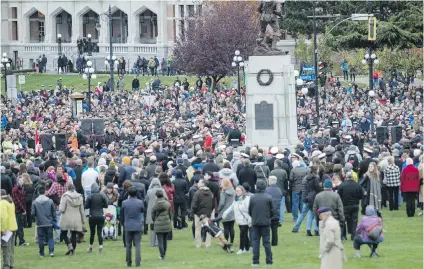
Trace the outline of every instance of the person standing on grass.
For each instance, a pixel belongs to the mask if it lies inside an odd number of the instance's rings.
[[[146,195],[146,199],[145,204],[146,202],[147,206],[145,217],[146,216],[145,220],[146,224],[150,224],[150,246],[153,247],[158,246],[158,244],[156,234],[154,231],[154,222],[152,218],[152,209],[155,203],[157,198],[156,195],[156,191],[159,190],[164,193],[164,197],[168,197],[165,191],[162,187],[159,179],[157,178],[153,178],[151,182],[148,190]]]
[[[42,185],[42,187],[38,188],[38,192],[39,196],[32,202],[31,214],[36,220],[38,240],[40,258],[44,258],[44,242],[48,241],[49,250],[49,254],[52,258],[54,255],[53,224],[53,222],[56,222],[56,210],[53,201],[46,196],[45,195],[45,189]]]
[[[75,185],[70,184],[67,186],[67,190],[63,195],[60,202],[59,209],[61,215],[60,224],[61,234],[68,248],[66,255],[74,255],[76,247],[77,239],[77,234],[82,232],[85,219],[83,199],[82,195],[75,191]],[[69,230],[71,234],[71,239],[70,241],[67,235]]]
[[[206,187],[205,182],[202,178],[197,184],[198,189],[194,195],[191,207],[191,211],[194,217],[195,231],[195,240],[196,248],[200,248],[202,240],[201,239],[202,221],[201,223],[200,216],[202,215],[206,215],[206,217],[210,218],[214,209],[214,197],[212,193],[208,187]],[[208,249],[211,245],[211,235],[208,233],[206,236],[205,245]]]
[[[271,245],[273,246],[277,246],[278,244],[278,231],[280,215],[280,210],[281,202],[283,195],[280,189],[277,185],[277,178],[274,176],[270,176],[268,180],[269,186],[266,188],[265,193],[270,195],[272,198],[274,215],[271,219]]]
[[[235,192],[233,186],[229,178],[224,178],[221,183],[221,190],[218,209],[219,217],[222,217],[225,211],[233,204],[235,197]],[[234,214],[228,214],[222,221],[224,228],[224,235],[226,240],[230,239],[230,244],[233,245],[235,235],[234,226],[235,221]]]
[[[415,203],[416,195],[419,191],[420,185],[420,177],[418,169],[414,167],[413,158],[406,158],[406,166],[403,170],[401,174],[401,178],[400,183],[402,193],[406,196],[406,212],[408,217],[413,217],[415,214]]]
[[[321,269],[341,269],[343,266],[343,259],[345,258],[344,249],[341,239],[341,233],[340,228],[339,221],[335,219],[332,215],[332,209],[329,207],[321,207],[315,212],[319,216],[320,222],[319,226],[320,238],[320,253],[319,257],[321,260]]]
[[[25,196],[25,191],[23,186],[24,180],[22,176],[19,176],[17,182],[18,183],[12,190],[12,198],[15,205],[15,209],[17,224],[18,228],[16,233],[18,238],[19,238],[19,242],[18,246],[29,246],[29,243],[26,243],[24,237],[23,218],[26,217],[27,211],[26,213]],[[17,244],[16,240],[17,241],[15,236],[15,247]]]
[[[398,197],[400,182],[400,172],[399,167],[395,165],[395,161],[393,156],[389,156],[387,159],[388,163],[388,165],[384,170],[384,181],[388,189],[389,210],[391,211],[394,210],[398,210]]]
[[[271,220],[274,215],[274,212],[272,202],[272,197],[268,194],[264,193],[266,187],[266,183],[262,180],[258,180],[256,186],[256,192],[250,199],[249,207],[248,211],[252,219],[253,249],[253,260],[252,267],[259,267],[260,243],[261,236],[263,241],[263,245],[265,249],[266,257],[266,264],[269,265],[273,264],[271,247],[270,242],[270,230]]]
[[[239,250],[236,254],[250,253],[249,228],[251,224],[251,218],[248,211],[250,199],[250,196],[248,196],[246,190],[241,186],[237,186],[235,190],[235,199],[231,206],[223,213],[222,218],[226,219],[228,215],[233,214],[236,221],[239,226],[240,233],[240,237]]]
[[[364,197],[364,191],[362,187],[354,179],[353,173],[354,172],[350,171],[346,173],[346,179],[338,188],[338,193],[342,201],[344,213],[346,221],[347,227],[347,232],[346,230],[346,226],[343,226],[342,237],[347,238],[347,233],[351,233],[351,240],[353,240],[355,236],[355,230],[358,222],[359,204],[360,200]]]
[[[7,194],[6,190],[2,189],[1,190],[0,208],[1,216],[0,220],[1,226],[1,236],[5,235],[9,232],[13,232],[8,242],[1,242],[2,252],[2,264],[4,269],[10,269],[15,268],[14,263],[14,254],[15,240],[16,232],[18,228],[16,218],[15,209],[15,205],[13,202],[11,197]]]
[[[99,187],[97,183],[93,183],[91,189],[91,194],[86,198],[85,205],[85,209],[88,209],[90,212],[89,222],[90,230],[90,243],[89,247],[87,251],[88,253],[92,253],[95,234],[97,228],[97,233],[99,245],[99,253],[102,253],[103,245],[103,240],[102,231],[104,224],[105,220],[104,215],[104,211],[108,206],[108,199],[104,193],[100,191]]]
[[[135,256],[135,263],[136,267],[139,267],[141,262],[141,240],[143,229],[143,222],[144,202],[137,198],[137,189],[134,187],[130,187],[128,191],[129,198],[123,201],[121,211],[121,222],[124,227],[126,242],[126,262],[128,267],[132,267],[132,249],[133,243],[135,246],[136,251]]]
[[[167,247],[167,241],[168,233],[172,231],[171,220],[172,216],[171,211],[171,204],[165,199],[162,191],[157,190],[155,194],[157,198],[155,204],[152,209],[152,218],[154,222],[154,230],[157,236],[159,245],[160,259],[165,260],[166,253]]]

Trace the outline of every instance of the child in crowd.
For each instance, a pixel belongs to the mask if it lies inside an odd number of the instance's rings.
[[[225,238],[222,230],[216,223],[221,219],[217,219],[209,220],[209,219],[206,215],[202,215],[200,216],[200,220],[202,223],[202,237],[204,238],[206,237],[206,233],[209,233],[212,237],[216,238],[217,243],[223,248],[223,250],[228,252],[229,253],[233,253],[232,247]]]

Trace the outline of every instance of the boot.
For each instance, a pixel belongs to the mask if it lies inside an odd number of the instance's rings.
[[[313,236],[310,230],[307,230],[306,236]]]
[[[74,249],[73,248],[71,243],[70,243],[67,245],[68,249],[68,250],[65,255],[68,255],[72,253]]]
[[[316,236],[320,236],[319,232],[317,231],[315,231],[314,234]]]

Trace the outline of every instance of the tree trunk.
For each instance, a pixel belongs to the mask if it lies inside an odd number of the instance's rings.
[[[217,84],[224,76],[213,75],[211,76],[212,78],[212,85],[210,90],[213,94],[214,92],[214,90]]]

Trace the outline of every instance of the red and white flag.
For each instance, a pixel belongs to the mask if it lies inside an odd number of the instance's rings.
[[[40,139],[38,131],[38,129],[36,130],[35,139],[35,150],[37,154],[40,154]]]

